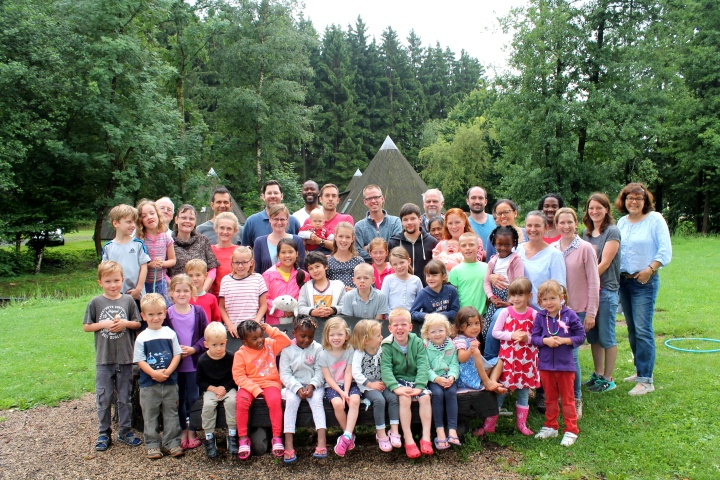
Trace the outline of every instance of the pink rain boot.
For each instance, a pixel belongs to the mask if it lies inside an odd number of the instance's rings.
[[[495,433],[495,429],[499,414],[494,416],[487,417],[484,422],[483,426],[473,431],[473,435],[478,436],[482,436],[486,433]]]
[[[516,404],[516,428],[524,435],[529,436],[535,434],[526,425],[527,420],[529,412],[529,407]]]

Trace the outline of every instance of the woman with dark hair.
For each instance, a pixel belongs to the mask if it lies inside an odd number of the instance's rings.
[[[493,215],[497,226],[502,226],[514,228],[517,232],[518,236],[518,245],[528,241],[528,237],[524,229],[516,225],[518,213],[518,207],[516,203],[508,199],[501,199],[496,202],[492,208]],[[491,277],[491,283],[495,286],[501,289],[507,289],[510,284],[507,282],[498,283],[500,280],[496,274]],[[491,242],[486,248],[486,258],[488,259],[498,252]]]
[[[594,327],[587,331],[587,339],[591,346],[594,365],[594,370],[590,378],[584,385],[592,392],[606,392],[616,388],[613,376],[617,355],[617,347],[615,331],[615,320],[619,300],[620,264],[620,255],[621,235],[611,214],[610,200],[604,193],[593,193],[586,203],[583,221],[586,228],[583,238],[594,247],[598,258],[598,271],[600,279],[599,305]]]
[[[278,262],[277,253],[277,247],[280,240],[286,238],[291,238],[296,242],[299,247],[299,264],[303,265],[306,254],[303,241],[300,237],[287,232],[288,223],[290,218],[290,213],[287,207],[283,204],[276,204],[268,207],[267,211],[270,224],[272,230],[270,234],[261,236],[255,239],[253,247],[255,268],[255,272],[261,274]]]
[[[537,208],[545,214],[548,222],[548,226],[543,239],[546,243],[550,244],[560,240],[561,235],[555,224],[555,214],[559,209],[564,207],[564,202],[561,196],[555,193],[548,193],[540,199],[539,203]]]
[[[636,382],[635,387],[628,393],[633,396],[642,395],[654,391],[653,374],[655,359],[655,349],[653,325],[654,306],[659,288],[658,270],[672,260],[672,248],[668,226],[660,213],[654,211],[654,197],[642,183],[630,183],[623,188],[615,203],[617,210],[626,215],[619,220],[618,225],[622,238],[620,249],[620,283],[619,294],[628,329],[628,338],[634,358],[636,373],[624,379],[629,382]]]
[[[207,276],[204,285],[204,291],[210,291],[216,276],[216,270],[219,264],[207,237],[196,232],[196,212],[193,206],[188,204],[183,204],[178,210],[173,228],[175,243],[176,264],[167,270],[170,277],[181,273],[185,273],[184,267],[187,262],[192,259],[202,259],[207,265]]]
[[[263,273],[262,276],[265,281],[268,290],[266,295],[267,311],[265,322],[271,325],[276,325],[282,323],[290,323],[291,321],[284,322],[282,318],[294,316],[293,312],[285,312],[275,309],[271,315],[273,308],[272,303],[275,298],[284,295],[288,295],[298,300],[301,288],[306,283],[307,273],[300,268],[299,259],[299,249],[298,242],[292,238],[281,238],[277,245],[277,263]]]

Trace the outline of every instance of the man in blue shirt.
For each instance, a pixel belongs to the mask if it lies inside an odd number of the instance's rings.
[[[488,201],[486,190],[478,186],[473,186],[467,191],[466,202],[470,210],[469,223],[473,230],[481,239],[483,243],[483,249],[487,251],[489,243],[489,237],[491,232],[496,228],[496,224],[492,216],[487,214],[485,210]]]
[[[384,201],[384,197],[379,186],[371,184],[366,186],[363,190],[363,201],[368,209],[365,218],[361,219],[355,226],[355,245],[356,249],[366,262],[371,263],[372,259],[367,251],[367,247],[371,240],[377,237],[382,237],[388,243],[390,238],[402,232],[402,225],[399,217],[390,215],[383,209]]]
[[[268,235],[273,231],[269,221],[268,210],[271,206],[282,203],[284,197],[280,184],[275,180],[268,180],[263,187],[263,191],[260,196],[266,206],[266,208],[250,216],[245,223],[242,235],[242,245],[252,247],[254,246],[255,239],[264,235]],[[287,230],[287,232],[292,234],[297,235],[300,227],[299,221],[294,217],[290,215]]]

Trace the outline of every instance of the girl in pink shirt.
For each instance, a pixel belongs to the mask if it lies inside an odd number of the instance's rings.
[[[278,243],[278,263],[267,270],[262,275],[268,289],[266,297],[267,309],[265,320],[269,325],[276,325],[281,323],[281,318],[294,316],[293,312],[284,312],[276,309],[272,315],[271,313],[273,300],[278,297],[284,295],[289,295],[297,300],[302,286],[308,277],[305,271],[300,269],[298,261],[299,249],[297,244],[293,238],[283,238]]]

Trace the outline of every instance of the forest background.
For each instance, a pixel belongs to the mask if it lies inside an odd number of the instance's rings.
[[[357,168],[364,169],[388,134],[428,184],[444,191],[447,206],[463,205],[467,186],[484,185],[492,199],[511,197],[527,211],[545,192],[559,192],[570,206],[581,207],[590,192],[605,191],[612,199],[627,181],[644,181],[655,194],[657,205],[675,231],[708,233],[720,230],[720,69],[720,3],[710,0],[533,0],[501,19],[502,28],[513,34],[508,72],[489,79],[479,60],[437,45],[425,45],[413,31],[403,40],[389,25],[378,39],[370,38],[361,17],[354,25],[328,27],[320,33],[303,17],[300,3],[292,0],[2,0],[0,10],[0,237],[17,245],[35,230],[71,229],[91,221],[97,233],[111,205],[168,195],[177,203],[208,204],[208,183],[227,185],[246,213],[260,210],[259,185],[271,177],[283,183],[286,203],[298,208],[300,184],[308,178],[345,187]],[[2,269],[12,274],[13,264],[5,251]]]

